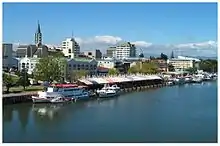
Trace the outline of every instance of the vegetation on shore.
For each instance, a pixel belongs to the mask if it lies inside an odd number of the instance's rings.
[[[205,60],[201,60],[200,64],[199,65],[199,69],[207,72],[217,72],[218,71],[217,67],[218,69],[218,61],[216,60],[211,59],[207,59]]]
[[[128,71],[128,73],[140,73],[149,74],[153,74],[158,73],[158,66],[153,62],[137,62],[139,63],[135,63],[137,64],[131,67],[130,68]]]

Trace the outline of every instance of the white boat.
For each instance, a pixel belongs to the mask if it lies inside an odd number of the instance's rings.
[[[99,90],[97,92],[99,97],[102,98],[114,97],[118,95],[116,90],[104,89]]]
[[[119,90],[120,92],[120,87],[119,87],[115,84],[111,86],[109,84],[105,84],[103,88],[102,89],[106,90],[104,89],[109,90],[114,90],[118,92]]]
[[[64,102],[72,100],[76,100],[87,99],[89,98],[89,92],[84,89],[84,86],[79,86],[75,84],[56,84],[48,87],[46,92],[43,91],[39,92],[38,91],[38,96],[32,96],[32,101],[35,103],[40,103],[44,102],[57,103]]]
[[[202,83],[203,79],[203,78],[196,76],[194,78],[193,76],[192,82],[195,83]]]
[[[185,83],[191,83],[193,79],[191,78],[193,77],[187,76],[185,78]]]

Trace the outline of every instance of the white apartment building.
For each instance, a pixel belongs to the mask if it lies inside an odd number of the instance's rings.
[[[2,51],[3,61],[2,59],[3,63],[3,68],[11,68],[13,65],[13,57],[12,59],[13,55],[12,57],[13,51],[13,45],[9,43],[3,43],[2,46]]]
[[[24,69],[27,69],[27,73],[30,74],[32,74],[34,69],[36,65],[39,61],[39,57],[38,59],[37,56],[35,56],[32,58],[25,56],[27,57],[21,58],[20,59],[18,62],[18,70],[20,70],[20,71]]]
[[[198,69],[200,60],[195,58],[191,58],[180,56],[177,57],[179,58],[175,58],[167,60],[168,65],[169,64],[172,64],[173,65],[175,70],[177,71],[181,71],[185,70],[189,68],[197,67]]]
[[[67,38],[66,40],[62,42],[62,51],[65,56],[69,58],[73,58],[77,57],[80,53],[80,47],[78,43],[76,42],[74,38]]]
[[[112,53],[112,57],[119,59],[127,58],[132,57],[136,57],[136,49],[135,45],[130,43],[131,42],[126,42],[124,43],[119,44],[121,45],[117,45],[113,50],[113,47],[111,47]]]

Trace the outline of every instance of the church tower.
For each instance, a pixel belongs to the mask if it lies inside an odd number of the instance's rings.
[[[38,25],[37,30],[35,34],[35,43],[38,47],[42,45],[42,35],[39,22],[38,20]]]

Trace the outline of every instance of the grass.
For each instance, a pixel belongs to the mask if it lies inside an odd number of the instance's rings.
[[[18,93],[25,92],[38,91],[43,90],[43,86],[29,86],[25,88],[25,91],[24,91],[22,86],[18,86],[16,87],[12,87],[9,89],[9,93]],[[6,91],[6,89],[4,86],[4,91]]]

